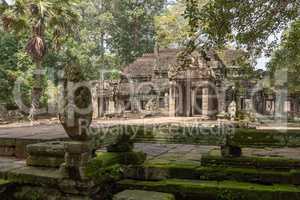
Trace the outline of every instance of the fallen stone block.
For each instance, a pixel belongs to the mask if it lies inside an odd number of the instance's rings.
[[[59,168],[62,163],[64,163],[64,158],[62,157],[58,157],[34,156],[29,155],[26,160],[26,163],[28,166],[41,167]]]
[[[26,149],[28,156],[26,160],[27,166],[43,167],[58,168],[65,160],[64,143],[62,142],[46,142],[44,143],[39,143],[35,144],[27,145]]]
[[[27,145],[26,150],[27,153],[32,156],[40,156],[59,157],[64,157],[65,154],[64,149],[64,142],[58,141],[53,141],[55,142],[51,142],[39,143],[35,144]]]

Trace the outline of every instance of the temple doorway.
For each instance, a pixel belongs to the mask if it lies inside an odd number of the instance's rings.
[[[203,104],[203,100],[202,95],[203,97],[202,89],[200,89],[198,90],[195,91],[195,96],[194,111],[194,115],[200,115],[204,114],[202,112]]]

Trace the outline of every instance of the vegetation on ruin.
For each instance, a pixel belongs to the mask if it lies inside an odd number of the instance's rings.
[[[300,189],[295,186],[287,185],[276,185],[268,186],[256,184],[248,183],[243,183],[232,181],[196,181],[173,179],[167,179],[160,181],[146,181],[124,180],[119,182],[120,187],[126,187],[135,186],[135,188],[142,188],[146,190],[153,190],[163,192],[167,192],[176,194],[177,198],[184,199],[215,198],[219,198],[225,200],[232,200],[231,197],[239,199],[247,200],[256,199],[262,199],[271,200],[275,198],[279,199],[296,198]],[[228,193],[233,193],[236,195],[228,195]]]

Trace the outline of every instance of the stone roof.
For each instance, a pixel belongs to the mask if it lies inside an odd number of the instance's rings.
[[[128,65],[123,71],[124,74],[133,77],[151,77],[153,73],[153,70],[157,69],[158,71],[167,73],[170,64],[175,64],[176,60],[177,54],[180,50],[176,49],[162,49],[158,52],[158,56],[154,53],[149,53],[145,54],[141,57],[137,58],[134,62]]]
[[[145,54],[141,57],[137,58],[134,62],[125,67],[122,74],[132,77],[130,78],[151,78],[155,69],[162,73],[167,73],[169,69],[169,66],[176,64],[176,60],[177,56],[181,49],[173,49],[167,48],[165,49],[160,49],[157,55],[154,53],[149,53]],[[245,51],[240,50],[230,49],[224,49],[226,50],[216,51],[212,50],[206,53],[206,58],[209,65],[212,66],[214,65],[211,62],[217,61],[227,67],[236,65],[238,59],[241,57],[246,55]]]

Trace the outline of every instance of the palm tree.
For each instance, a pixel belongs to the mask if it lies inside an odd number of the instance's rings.
[[[2,15],[1,13],[2,23],[5,30],[12,31],[19,34],[22,33],[27,33],[30,35],[25,50],[31,57],[36,66],[36,73],[34,75],[34,83],[32,89],[32,98],[30,114],[30,118],[34,119],[37,113],[37,110],[40,105],[40,98],[43,92],[42,83],[43,76],[39,72],[42,68],[42,64],[48,49],[46,44],[45,37],[46,33],[52,36],[51,45],[57,51],[65,38],[70,34],[75,32],[74,29],[78,21],[78,16],[75,11],[76,5],[76,0],[16,0],[15,4],[10,6],[6,5],[1,7]]]

